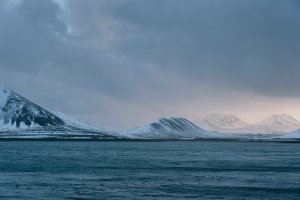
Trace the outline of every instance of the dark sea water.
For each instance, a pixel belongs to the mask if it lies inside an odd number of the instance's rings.
[[[294,143],[245,142],[183,141],[153,142],[111,142],[83,141],[79,142],[69,141],[0,141],[0,199],[77,199],[211,199],[300,199],[300,144]]]

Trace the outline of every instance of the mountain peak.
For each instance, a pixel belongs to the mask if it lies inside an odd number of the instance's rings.
[[[12,91],[10,89],[4,86],[0,85],[0,97],[1,95],[1,94],[5,93],[9,93]]]
[[[300,122],[291,116],[287,114],[282,114],[276,115],[277,114],[273,115],[261,122],[262,123],[274,122],[285,123],[292,123],[300,125]]]
[[[214,131],[226,131],[242,127],[249,125],[234,115],[230,114],[225,114],[215,113],[203,118],[199,123],[198,121],[199,126],[207,130]]]
[[[270,134],[283,134],[297,129],[300,128],[300,122],[291,116],[286,114],[281,114],[279,115],[273,115],[266,119],[258,123],[247,126],[237,130],[235,130],[236,132],[245,133],[251,133]]]
[[[61,126],[65,124],[60,118],[28,100],[20,95],[2,86],[0,88],[0,130],[2,131],[18,129],[23,128],[28,128],[50,126]]]
[[[0,86],[0,108],[2,108],[6,103],[8,98],[11,93],[11,90],[8,89],[2,86]]]
[[[8,88],[4,87],[6,86],[0,85],[0,86],[0,91]]]

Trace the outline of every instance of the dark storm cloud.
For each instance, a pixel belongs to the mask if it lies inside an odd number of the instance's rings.
[[[31,1],[27,1],[14,8],[7,9],[1,8],[3,9],[0,14],[0,23],[1,27],[0,38],[0,53],[1,65],[9,66],[9,68],[14,68],[20,70],[33,70],[40,65],[50,60],[52,55],[55,50],[55,43],[57,40],[55,34],[63,34],[64,30],[64,24],[58,20],[57,16],[59,9],[58,5],[56,5],[49,1],[40,1],[35,0]]]
[[[97,88],[104,92],[116,93],[117,94],[122,93],[124,84],[119,84],[118,80],[129,78],[134,81],[140,77],[132,77],[130,69],[126,69],[127,73],[124,73],[125,69],[121,67],[129,61],[120,63],[116,57],[106,55],[95,47],[87,43],[82,42],[86,38],[76,37],[67,34],[67,26],[63,20],[63,13],[57,4],[51,1],[41,0],[34,0],[32,1],[23,1],[14,8],[3,12],[1,14],[0,52],[2,70],[17,71],[21,71],[35,74],[42,73],[55,76],[54,80],[57,78],[66,82],[70,81],[74,84]],[[119,91],[113,91],[118,87]],[[57,74],[52,73],[57,71]],[[134,65],[134,63],[129,64]]]
[[[115,44],[118,53],[140,60],[153,63],[172,70],[177,70],[194,79],[208,81],[212,80],[211,84],[222,85],[227,84],[232,88],[256,92],[268,95],[282,96],[300,96],[298,88],[300,69],[300,20],[299,4],[294,1],[248,1],[244,0],[232,1],[205,1],[191,0],[185,1],[155,0],[153,1],[126,1],[115,7],[111,12],[122,24],[126,24],[125,31],[121,31],[122,39]]]
[[[145,115],[149,112],[156,112],[160,115],[159,111],[169,114],[166,107],[173,106],[169,111],[192,99],[198,99],[201,103],[205,103],[204,95],[209,93],[208,98],[225,98],[226,94],[221,91],[235,92],[242,91],[266,96],[289,97],[300,96],[298,87],[300,70],[300,5],[298,1],[288,0],[284,1],[278,0],[187,0],[183,1],[165,0],[89,0],[85,1],[79,0],[0,0],[0,72],[1,82],[14,89],[53,109],[58,107],[63,111],[82,116],[91,121],[116,125],[130,124],[141,115]],[[231,101],[235,103],[234,96]]]

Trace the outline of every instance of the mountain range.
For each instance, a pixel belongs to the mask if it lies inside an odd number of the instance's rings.
[[[295,130],[300,128],[300,122],[291,116],[286,114],[277,115],[273,115],[266,119],[258,123],[253,124],[249,124],[241,120],[237,117],[233,115],[227,114],[214,114],[204,118],[196,123],[201,127],[207,130],[212,131],[227,133],[246,134],[284,134]]]
[[[241,120],[236,116],[228,114],[214,114],[204,118],[195,124],[186,119],[178,117],[161,118],[153,122],[137,128],[125,131],[109,131],[92,126],[82,122],[73,117],[61,112],[54,111],[50,111],[32,102],[13,91],[4,87],[0,87],[0,138],[6,137],[33,136],[42,137],[87,137],[105,139],[118,139],[122,138],[137,139],[180,139],[203,138],[217,139],[224,138],[246,138],[240,135],[250,135],[250,137],[260,134],[267,135],[276,134],[283,138],[299,138],[300,122],[290,116],[285,114],[279,115],[274,115],[267,119],[259,123],[253,124],[249,124]]]

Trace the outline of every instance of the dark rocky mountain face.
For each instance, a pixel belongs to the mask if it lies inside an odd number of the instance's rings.
[[[2,125],[7,129],[14,128],[35,127],[60,126],[65,125],[64,121],[58,117],[37,105],[31,102],[25,98],[10,90],[6,88],[0,88],[0,97],[1,101],[0,108],[0,120]]]
[[[191,122],[183,118],[162,118],[158,120],[158,121],[151,124],[150,125],[152,129],[159,131],[173,131],[180,132],[193,131],[197,131],[201,130],[200,128]]]

